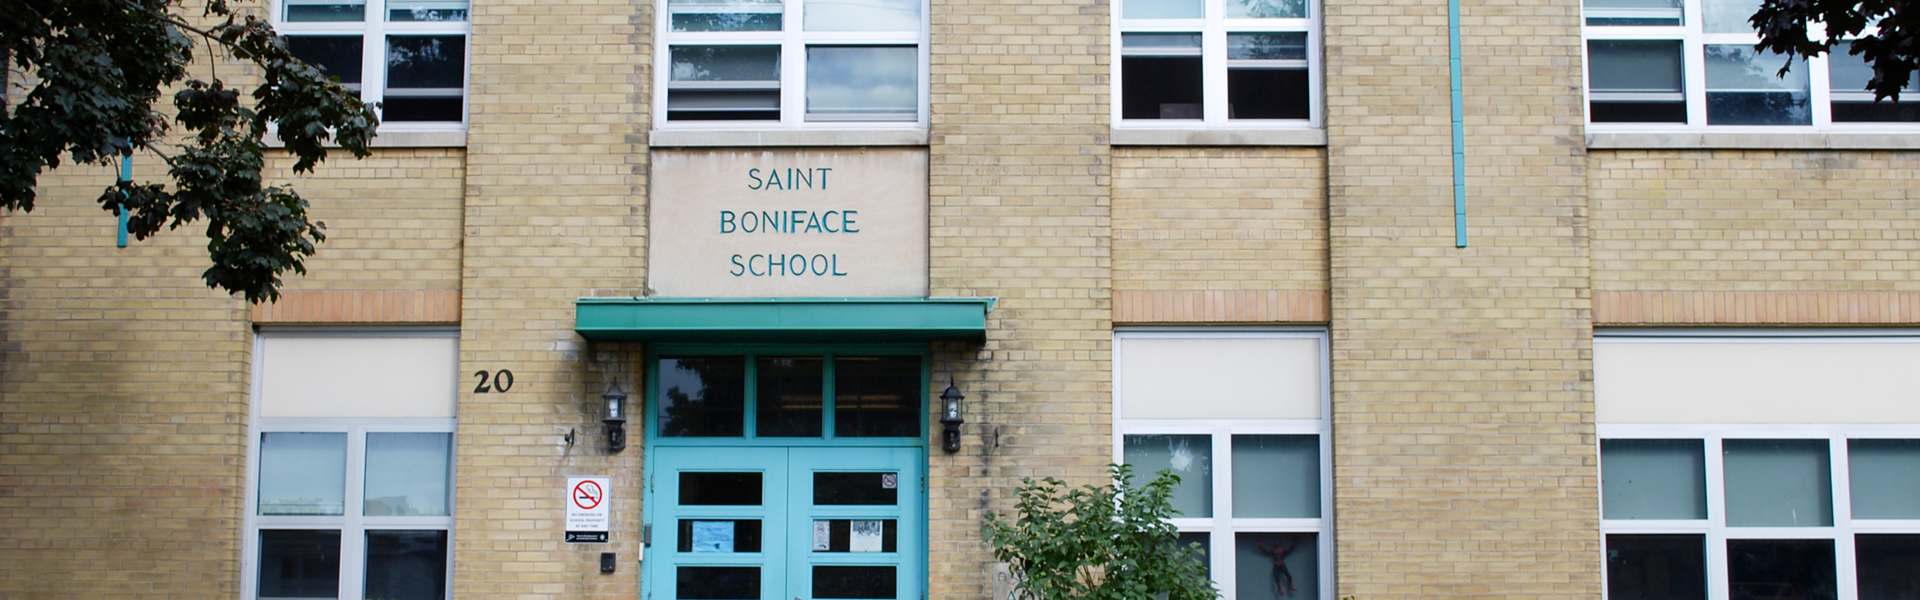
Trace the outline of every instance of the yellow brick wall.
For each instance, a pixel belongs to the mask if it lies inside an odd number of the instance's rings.
[[[0,597],[16,600],[70,598],[78,594],[100,597],[171,599],[235,597],[240,581],[239,547],[246,444],[251,342],[242,301],[208,289],[199,277],[208,262],[202,228],[189,226],[119,249],[115,247],[116,219],[91,201],[117,178],[117,168],[70,166],[42,177],[41,194],[33,213],[0,213]],[[136,156],[136,180],[165,176],[156,157]]]
[[[1113,290],[1274,290],[1325,291],[1327,287],[1327,228],[1324,149],[1316,148],[1117,147],[1113,152]]]
[[[1461,0],[1469,248],[1455,249],[1452,214],[1447,13],[1445,1],[1358,0],[1325,3],[1334,443],[1334,502],[1338,595],[1370,600],[1437,597],[1592,598],[1600,596],[1597,481],[1590,376],[1586,174],[1583,170],[1579,3],[1571,0],[1510,2]]]
[[[1093,0],[933,0],[931,14],[930,291],[933,296],[995,296],[1001,301],[989,318],[986,344],[935,344],[934,381],[953,375],[968,398],[965,450],[955,456],[932,450],[929,465],[930,599],[979,598],[988,594],[990,558],[979,536],[985,510],[1008,510],[1018,478],[1052,476],[1083,480],[1099,475],[1111,456],[1110,224],[1107,60],[1109,3]]]
[[[465,151],[458,148],[425,148],[417,149],[376,149],[369,158],[357,160],[338,152],[311,173],[296,177],[286,156],[277,158],[265,176],[274,180],[294,182],[294,186],[310,204],[312,218],[325,223],[327,240],[318,246],[317,255],[307,261],[307,275],[287,277],[286,291],[356,290],[457,290],[460,285],[460,257]]]

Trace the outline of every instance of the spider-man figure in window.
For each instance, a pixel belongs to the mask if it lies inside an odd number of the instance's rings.
[[[1271,555],[1273,562],[1271,573],[1277,594],[1283,597],[1299,590],[1293,585],[1293,577],[1285,563],[1287,556],[1297,548],[1300,543],[1299,539],[1295,539],[1283,546],[1277,543],[1269,547],[1264,540],[1256,540],[1256,546],[1261,552]]]

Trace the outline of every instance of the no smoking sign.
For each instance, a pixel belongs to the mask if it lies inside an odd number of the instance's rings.
[[[610,525],[610,504],[608,494],[610,487],[610,477],[574,477],[568,479],[565,490],[565,539],[569,542],[606,542]]]

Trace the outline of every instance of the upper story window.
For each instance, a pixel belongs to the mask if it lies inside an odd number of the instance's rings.
[[[1917,94],[1903,103],[1874,102],[1872,93],[1864,90],[1873,73],[1861,57],[1849,55],[1843,46],[1815,60],[1795,59],[1785,77],[1776,74],[1788,62],[1784,56],[1756,52],[1758,36],[1747,21],[1759,6],[1758,0],[1585,0],[1584,11],[1587,46],[1589,118],[1596,128],[1669,129],[1723,128],[1728,126],[1801,127],[1824,130],[1883,129],[1889,123],[1912,123],[1920,119],[1920,90],[1911,80],[1905,89]]]
[[[291,52],[337,78],[347,88],[359,91],[364,101],[381,103],[382,130],[461,130],[466,120],[467,34],[469,30],[469,0],[282,0],[276,7],[275,26],[287,39]]]
[[[664,127],[684,126],[708,128],[893,128],[926,124],[927,5],[921,0],[666,0],[659,38],[666,41],[665,51],[657,53],[655,89],[665,91],[664,100],[654,102],[655,122]]]
[[[1114,122],[1127,127],[1208,128],[1299,127],[1320,123],[1320,59],[1318,3],[1310,0],[1122,0],[1113,47],[1115,63],[1119,65],[1115,82]]]

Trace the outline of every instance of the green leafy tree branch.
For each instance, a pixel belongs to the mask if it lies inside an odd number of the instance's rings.
[[[1206,574],[1199,544],[1178,545],[1178,532],[1168,520],[1176,515],[1170,500],[1180,478],[1165,469],[1144,486],[1134,487],[1129,466],[1112,464],[1110,485],[1071,487],[1051,477],[1039,481],[1023,478],[1012,521],[988,514],[987,533],[997,559],[1009,565],[1017,591],[1027,600],[1140,600],[1150,598],[1169,600],[1214,600],[1219,594]]]
[[[162,157],[171,181],[107,186],[96,200],[108,213],[129,212],[128,232],[142,241],[160,232],[204,220],[211,266],[202,274],[208,286],[243,295],[252,304],[277,298],[285,272],[305,273],[304,261],[324,239],[324,224],[309,219],[307,202],[292,188],[265,184],[262,175],[270,123],[295,159],[293,171],[306,174],[327,157],[330,142],[356,157],[365,157],[378,123],[375,110],[318,69],[295,58],[267,21],[242,13],[225,0],[210,0],[196,19],[184,18],[185,6],[180,0],[7,0],[0,3],[0,60],[4,60],[5,113],[0,121],[0,205],[9,210],[32,211],[39,175],[63,163],[107,165],[138,148]],[[260,81],[249,90],[231,89],[216,72],[222,56],[254,66]],[[188,77],[197,46],[204,47],[211,78]],[[156,108],[166,90],[173,90],[171,117]]]

